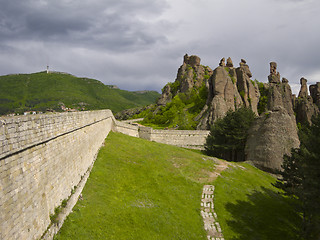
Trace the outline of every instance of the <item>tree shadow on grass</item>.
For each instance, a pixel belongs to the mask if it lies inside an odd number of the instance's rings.
[[[226,210],[231,213],[234,220],[230,221],[227,221],[228,226],[236,233],[238,234],[238,237],[231,238],[230,240],[294,240],[299,239],[298,236],[299,227],[301,224],[301,219],[299,215],[295,210],[295,201],[279,194],[278,193],[266,188],[262,188],[261,191],[255,191],[249,195],[247,201],[238,201],[234,204],[229,202],[226,206]]]

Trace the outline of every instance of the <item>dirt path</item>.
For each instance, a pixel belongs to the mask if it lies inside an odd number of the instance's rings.
[[[203,219],[204,223],[204,227],[207,232],[207,239],[210,240],[224,240],[221,227],[218,221],[217,220],[217,214],[215,213],[214,206],[214,193],[215,187],[212,185],[205,185],[203,188],[201,203],[201,215]],[[209,157],[207,157],[203,160],[211,160],[215,162],[216,166],[215,171],[211,174],[210,175],[210,182],[214,180],[226,169],[232,164],[226,161],[218,160],[220,159]]]

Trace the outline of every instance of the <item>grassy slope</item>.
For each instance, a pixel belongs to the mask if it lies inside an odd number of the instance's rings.
[[[159,93],[152,91],[142,93],[132,92],[116,89],[111,89],[97,80],[85,78],[78,78],[69,74],[53,73],[48,74],[44,72],[39,72],[41,73],[0,76],[0,112],[8,109],[35,110],[48,107],[52,108],[56,107],[59,102],[63,102],[68,107],[74,108],[82,102],[87,103],[86,110],[108,108],[116,112],[125,109],[134,107],[147,105],[154,102],[160,95]]]
[[[116,133],[111,133],[106,140],[106,145],[101,150],[83,193],[83,200],[78,202],[73,211],[68,218],[56,239],[206,239],[200,212],[200,201],[202,188],[204,184],[210,183],[209,172],[214,170],[214,165],[212,161],[203,161],[203,154],[171,146],[150,142]],[[215,206],[226,240],[245,239],[295,239],[294,230],[299,223],[299,217],[294,213],[291,201],[277,194],[277,190],[271,185],[276,179],[247,164],[233,164],[244,168],[235,167],[227,170],[214,182],[216,186],[215,197]]]
[[[170,239],[206,239],[200,212],[200,201],[203,184],[207,182],[208,170],[213,171],[214,165],[212,161],[204,161],[201,154],[172,146],[151,142],[141,139],[129,137],[121,134],[110,133],[103,148],[101,149],[89,179],[83,192],[83,200],[79,201],[65,223],[57,239]]]
[[[301,220],[294,210],[294,202],[290,199],[278,194],[279,190],[271,185],[275,182],[275,178],[247,164],[243,163],[235,166],[245,166],[245,170],[238,167],[230,168],[224,171],[221,176],[215,182],[216,189],[215,194],[215,208],[226,240],[246,239],[247,240],[268,240],[272,239],[291,240],[298,239],[296,235]]]

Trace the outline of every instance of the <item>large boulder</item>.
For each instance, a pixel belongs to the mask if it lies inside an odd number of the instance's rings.
[[[250,129],[245,151],[246,157],[246,161],[252,162],[257,167],[266,171],[275,173],[281,169],[284,154],[289,155],[292,148],[296,148],[299,147],[299,141],[296,123],[294,115],[288,114],[287,110],[280,106],[273,108],[273,111],[268,111],[264,113],[258,118]]]

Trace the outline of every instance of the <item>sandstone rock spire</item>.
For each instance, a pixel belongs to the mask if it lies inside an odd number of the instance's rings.
[[[250,130],[246,145],[246,160],[253,163],[258,168],[272,172],[276,172],[280,170],[283,162],[283,154],[290,154],[291,148],[295,148],[299,146],[299,140],[297,132],[296,121],[293,109],[292,100],[292,94],[290,86],[285,78],[280,83],[280,75],[277,71],[277,64],[274,62],[270,62],[270,74],[268,77],[269,82],[268,87],[267,111],[261,114],[259,118],[255,122]]]
[[[315,83],[317,84],[310,85],[309,90],[310,90],[310,94],[312,98],[314,103],[319,107],[320,107],[320,82]]]
[[[219,66],[223,67],[227,66],[225,64],[225,58],[222,58],[220,61]]]
[[[231,58],[229,57],[228,57],[226,66],[230,68],[234,67],[233,66],[233,63]]]
[[[307,123],[311,124],[311,120],[313,115],[315,115],[319,113],[319,109],[318,108],[314,102],[312,97],[308,95],[307,83],[307,79],[306,79],[302,77],[300,80],[301,88],[297,99],[295,99],[295,108],[296,118],[297,122],[302,123]]]
[[[281,73],[277,72],[277,63],[275,62],[270,62],[270,75],[268,77],[269,83],[280,83],[280,74]]]
[[[306,79],[302,77],[300,80],[301,87],[300,90],[298,97],[301,98],[308,97],[308,92],[307,83],[307,79]]]
[[[202,111],[196,119],[201,121],[197,127],[199,129],[210,129],[210,126],[219,118],[224,117],[229,110],[233,111],[241,106],[245,106],[252,109],[258,115],[257,106],[260,94],[257,86],[255,86],[250,78],[251,74],[249,67],[243,59],[241,62],[240,67],[236,68],[231,67],[231,58],[228,58],[228,63],[226,68],[224,65],[224,58],[222,58],[218,67],[214,70],[209,82],[209,90],[207,102]]]

